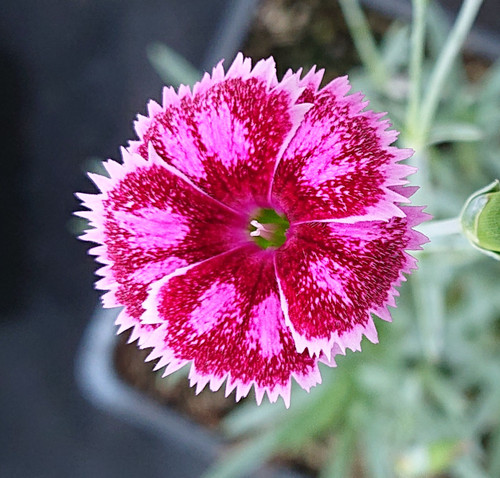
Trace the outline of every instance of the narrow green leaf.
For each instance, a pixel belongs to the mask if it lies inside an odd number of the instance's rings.
[[[246,404],[239,407],[224,419],[223,428],[225,433],[231,437],[235,437],[266,427],[271,426],[285,417],[288,412],[283,403],[273,403],[265,402],[258,406],[254,403],[247,402]],[[297,403],[294,402],[290,412],[294,412]]]
[[[345,20],[361,60],[375,87],[380,90],[384,90],[387,85],[387,72],[385,71],[379,50],[377,46],[370,27],[363,10],[360,5],[359,0],[339,0],[339,4],[342,10]]]
[[[167,84],[177,87],[181,84],[192,85],[201,78],[198,70],[193,66],[183,57],[166,45],[159,43],[152,43],[147,48],[147,54],[150,61],[162,79]]]
[[[237,478],[243,476],[251,476],[250,474],[259,468],[272,456],[275,451],[277,442],[277,433],[271,432],[243,443],[233,448],[228,449],[225,455],[220,458],[201,478]]]
[[[381,46],[381,53],[385,66],[389,73],[393,73],[403,66],[407,64],[408,60],[409,42],[409,29],[407,25],[402,25],[395,21],[389,28],[385,34]]]
[[[337,435],[330,449],[330,457],[322,470],[320,469],[319,478],[345,478],[351,476],[353,463],[356,457],[355,442],[355,432],[348,426]]]
[[[367,472],[367,476],[374,478],[385,478],[393,476],[393,468],[392,457],[395,453],[395,443],[389,443],[387,420],[391,418],[382,415],[378,417],[366,417],[364,428],[358,431],[362,438],[362,449],[364,450],[363,457],[364,466]]]
[[[435,63],[433,70],[429,79],[427,90],[423,100],[421,112],[422,130],[428,135],[431,128],[438,105],[443,96],[445,82],[450,78],[450,73],[465,40],[471,28],[483,0],[464,0],[454,25],[447,38],[446,42]]]
[[[478,126],[472,123],[465,123],[456,122],[452,123],[438,123],[433,126],[429,136],[429,144],[436,144],[448,142],[465,142],[478,141],[484,138],[484,134]]]

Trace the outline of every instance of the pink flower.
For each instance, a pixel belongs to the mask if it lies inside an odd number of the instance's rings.
[[[404,251],[420,249],[426,238],[411,228],[426,218],[421,208],[404,205],[416,188],[404,187],[413,168],[399,163],[411,155],[411,151],[390,146],[398,135],[380,115],[366,110],[361,94],[346,95],[350,87],[346,77],[338,78],[320,90],[322,71],[288,73],[278,82],[272,57],[251,67],[250,60],[239,54],[226,74],[221,63],[190,90],[182,85],[177,93],[171,88],[164,89],[162,106],[152,101],[148,104],[148,117],[139,116],[135,126],[139,138],[122,151],[123,165],[110,160],[104,164],[110,176],[90,175],[101,192],[95,195],[78,195],[90,211],[80,213],[93,227],[81,238],[100,244],[90,251],[102,265],[96,287],[107,291],[102,298],[105,307],[124,307],[117,320],[120,332],[132,327],[131,341],[137,339],[141,348],[152,348],[149,359],[159,359],[156,368],[166,367],[165,376],[191,362],[190,380],[198,392],[208,384],[215,391],[226,380],[227,394],[236,388],[236,399],[247,395],[253,384],[259,404],[265,392],[273,402],[281,395],[288,407],[292,377],[306,390],[320,382],[319,360],[334,366],[334,355],[360,349],[362,334],[374,343],[378,340],[371,313],[390,321],[387,305],[395,306],[396,289],[417,262]]]

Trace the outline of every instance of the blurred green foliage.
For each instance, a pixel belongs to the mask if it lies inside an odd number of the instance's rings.
[[[440,236],[418,254],[419,268],[402,287],[397,309],[392,310],[393,324],[376,319],[381,343],[374,345],[365,339],[362,353],[348,353],[337,360],[337,368],[322,367],[323,382],[308,394],[298,387],[293,390],[291,407],[287,411],[282,404],[265,403],[259,407],[250,401],[235,409],[223,422],[224,432],[237,443],[207,474],[205,478],[248,476],[264,462],[276,456],[302,457],[311,446],[320,448],[319,478],[408,478],[431,477],[475,478],[500,477],[500,263],[475,251],[461,234]],[[437,219],[458,217],[468,196],[500,176],[500,63],[490,66],[479,80],[472,81],[462,57],[457,54],[480,2],[466,1],[460,25],[452,30],[446,18],[434,3],[416,0],[412,27],[397,21],[386,32],[381,42],[375,42],[370,31],[358,31],[368,25],[354,1],[343,2],[354,16],[357,42],[368,42],[369,61],[349,73],[354,91],[363,90],[374,110],[387,111],[396,129],[402,132],[399,144],[416,150],[413,161],[421,170],[411,182],[422,186],[416,203],[428,204],[428,211]],[[436,76],[442,76],[434,106],[430,105],[429,125],[423,125],[422,109],[429,91],[436,83]],[[378,64],[373,72],[373,47]]]
[[[500,476],[500,263],[474,250],[462,234],[441,235],[417,254],[420,268],[401,287],[397,308],[392,310],[393,324],[376,319],[380,342],[377,346],[365,339],[362,352],[337,357],[337,368],[322,367],[323,383],[308,393],[294,386],[290,410],[281,403],[257,406],[251,399],[235,409],[223,422],[223,431],[234,443],[204,478],[229,478],[248,475],[274,457],[287,457],[300,462],[311,447],[320,450],[314,454],[321,478],[491,478]],[[473,75],[459,52],[481,0],[466,0],[453,27],[434,1],[415,0],[412,26],[396,21],[387,29],[381,41],[376,42],[357,0],[340,1],[363,65],[348,73],[354,91],[363,91],[375,111],[385,111],[401,135],[398,145],[415,149],[411,162],[420,168],[411,182],[422,186],[413,203],[426,205],[436,220],[458,216],[468,196],[500,176],[500,63],[489,66],[482,75]],[[149,51],[152,61],[168,83],[193,83],[197,75],[193,68],[169,49],[155,44]]]

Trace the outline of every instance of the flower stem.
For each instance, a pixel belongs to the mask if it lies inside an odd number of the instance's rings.
[[[422,356],[427,363],[437,363],[441,356],[443,345],[442,340],[445,320],[444,289],[443,281],[437,282],[432,279],[437,276],[442,277],[445,272],[442,262],[439,257],[420,257],[419,273],[412,277],[412,286],[416,315],[417,324],[421,345]]]
[[[411,42],[411,57],[409,67],[410,88],[406,122],[406,127],[407,133],[410,137],[415,135],[418,127],[420,108],[422,67],[424,54],[425,36],[426,22],[425,20],[428,0],[413,0],[413,12]]]
[[[483,0],[464,0],[456,21],[447,39],[444,47],[436,62],[430,78],[427,93],[423,101],[421,112],[420,130],[424,138],[428,136],[443,89],[446,79],[455,59],[467,36],[471,28]]]
[[[423,224],[418,228],[419,232],[425,234],[431,241],[438,237],[460,234],[462,231],[460,220],[458,217],[456,218],[440,220],[433,220]]]
[[[360,5],[358,0],[339,0],[340,6],[357,50],[361,60],[369,74],[374,85],[380,90],[384,89],[387,84],[387,77],[382,58],[377,47],[369,25]]]

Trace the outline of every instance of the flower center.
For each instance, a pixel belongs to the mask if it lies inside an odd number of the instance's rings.
[[[272,209],[263,208],[256,211],[256,213],[252,215],[249,225],[250,236],[261,248],[266,249],[271,247],[278,248],[286,242],[286,233],[290,225],[285,216],[280,215]]]

